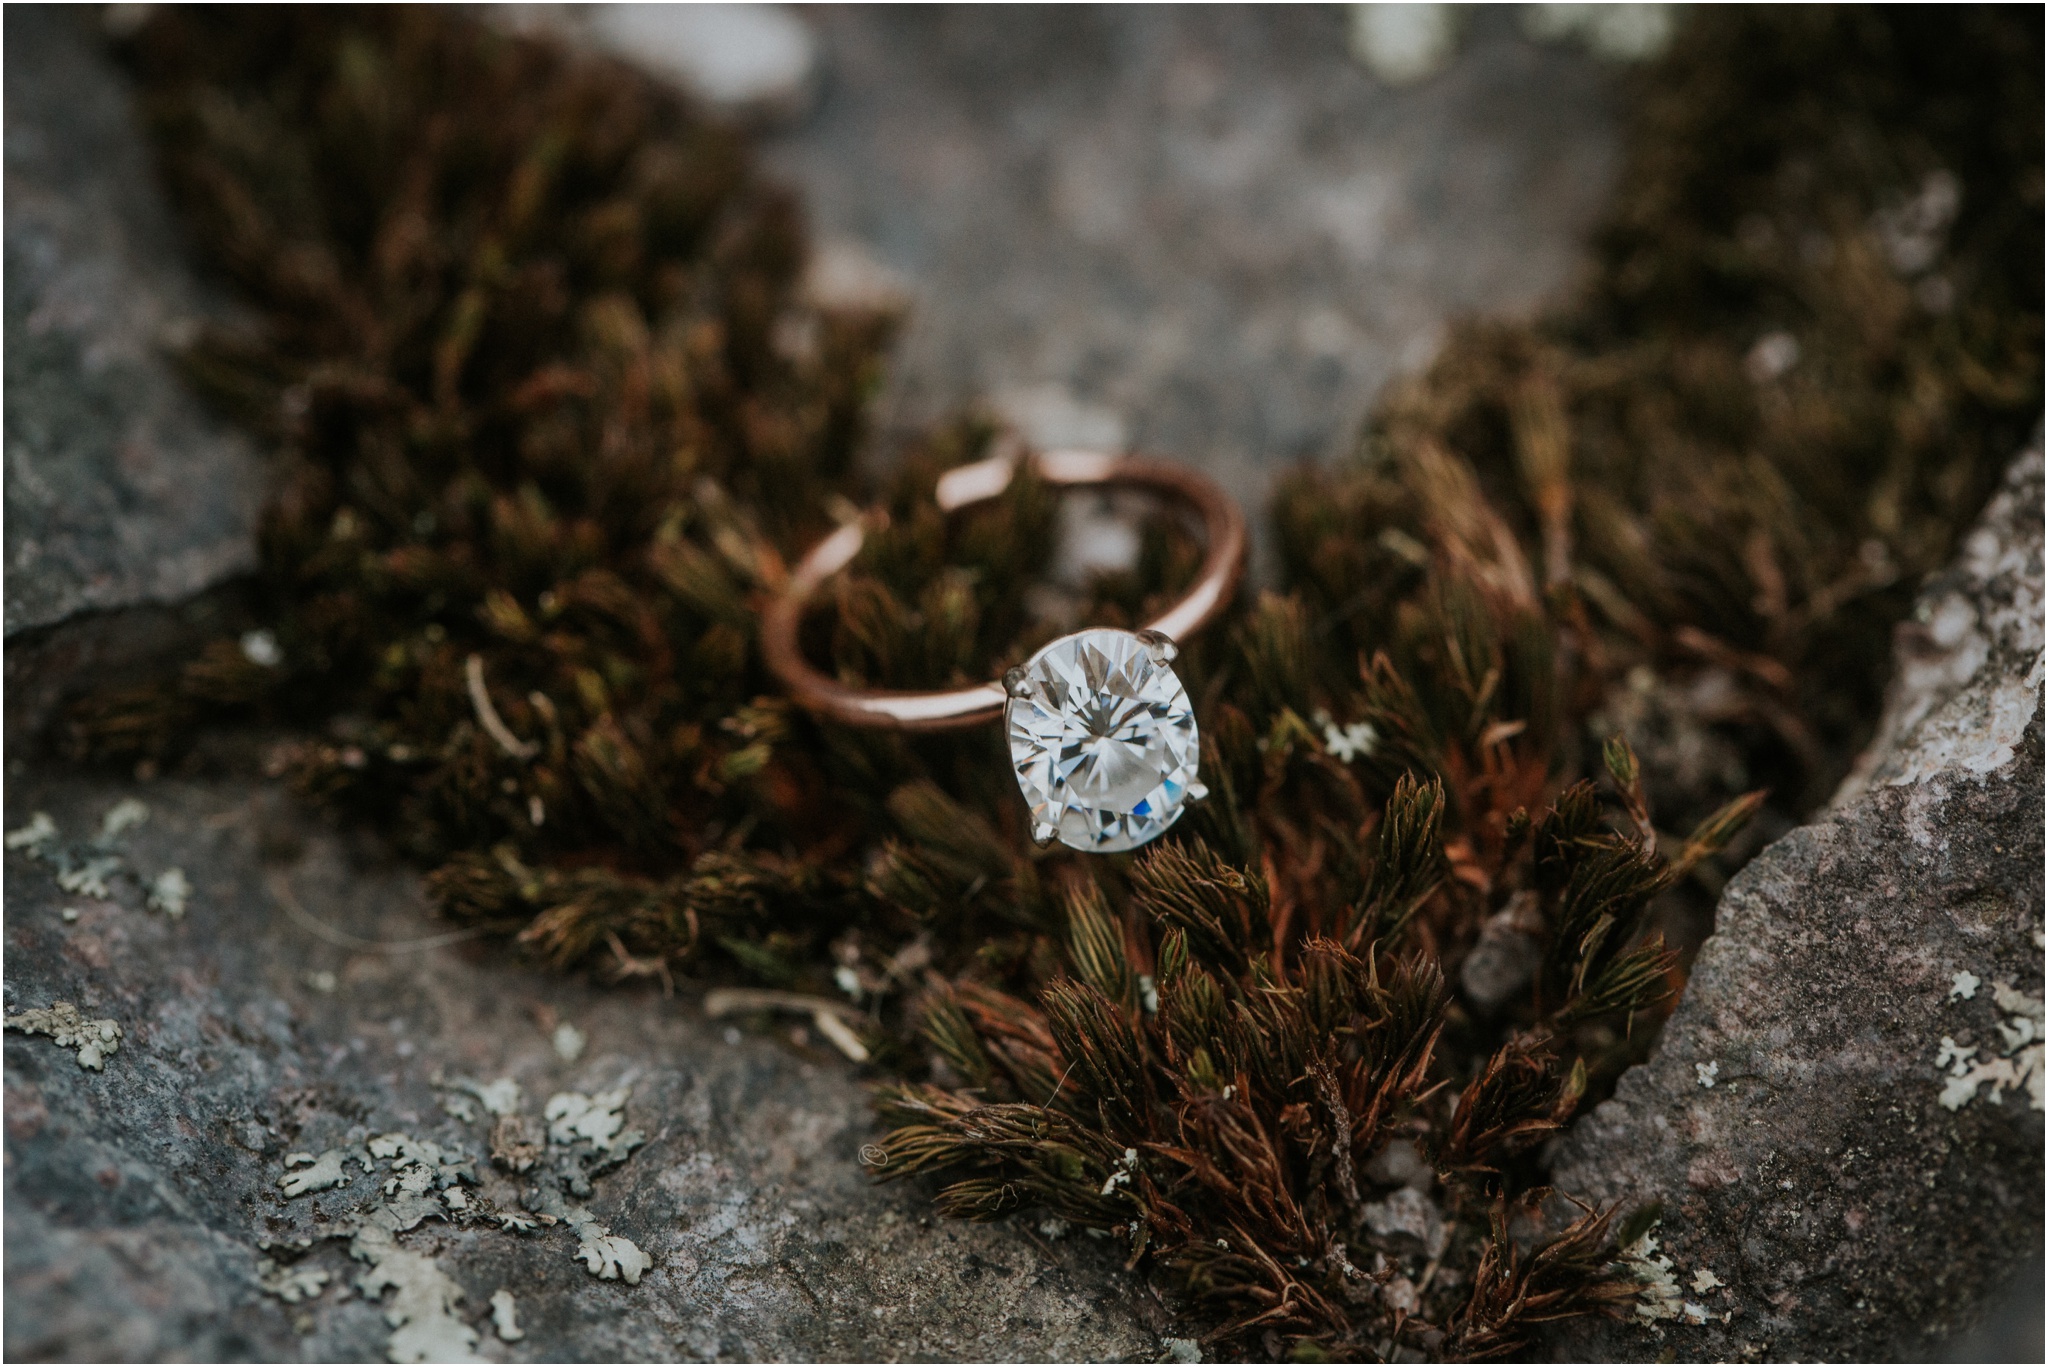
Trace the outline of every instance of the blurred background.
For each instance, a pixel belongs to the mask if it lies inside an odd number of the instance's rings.
[[[1174,1322],[1090,1240],[1054,1245],[973,1227],[926,1233],[927,1192],[872,1186],[848,1158],[872,1129],[863,1094],[842,1061],[799,1027],[775,1039],[747,1037],[656,1000],[651,980],[621,987],[531,970],[473,943],[387,956],[364,945],[439,935],[416,880],[379,844],[242,775],[130,784],[125,773],[25,767],[21,746],[68,693],[188,651],[233,619],[227,596],[255,567],[263,457],[191,395],[164,355],[200,319],[233,315],[165,200],[109,39],[135,33],[148,5],[6,10],[6,591],[10,829],[45,807],[69,833],[109,829],[134,790],[153,812],[118,848],[152,878],[174,864],[206,912],[174,926],[141,882],[90,900],[9,855],[9,1009],[64,996],[129,1023],[122,1065],[90,1076],[43,1041],[8,1035],[8,1355],[39,1358],[382,1357],[390,1332],[374,1302],[333,1296],[296,1309],[248,1228],[299,1237],[274,1196],[288,1150],[380,1128],[449,1126],[452,1079],[518,1078],[535,1101],[555,1088],[633,1088],[630,1119],[657,1133],[643,1153],[605,1178],[595,1203],[659,1257],[637,1291],[589,1276],[561,1250],[464,1229],[436,1252],[468,1284],[476,1324],[495,1279],[519,1288],[527,1351],[539,1356],[1146,1358],[1174,1349]],[[767,168],[797,191],[812,230],[811,298],[903,310],[878,401],[879,452],[964,405],[982,405],[1045,445],[1134,446],[1199,465],[1255,511],[1286,466],[1346,454],[1389,383],[1427,368],[1457,319],[1533,317],[1582,282],[1621,167],[1627,77],[1673,39],[1665,6],[479,6],[486,22],[609,53],[693,94],[750,129]],[[1955,1349],[1959,1361],[2040,1354],[2039,1262],[2015,1305]],[[284,869],[310,916],[282,917],[266,879]],[[241,650],[257,666],[276,641],[251,632]],[[1768,379],[1798,360],[1760,350]]]
[[[910,305],[908,328],[894,350],[882,417],[909,432],[969,402],[987,402],[1044,444],[1133,445],[1199,464],[1255,509],[1272,469],[1348,449],[1379,388],[1432,358],[1448,319],[1470,313],[1517,316],[1570,285],[1585,234],[1607,202],[1617,159],[1614,74],[1663,50],[1670,21],[1660,5],[811,7],[715,6],[504,7],[497,19],[603,48],[746,118],[762,130],[766,165],[800,190],[816,235],[815,289],[829,298],[893,297]]]

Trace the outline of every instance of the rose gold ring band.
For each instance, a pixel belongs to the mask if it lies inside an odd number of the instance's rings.
[[[762,648],[767,664],[804,708],[844,724],[918,731],[954,729],[996,720],[1003,712],[1007,695],[1000,681],[951,691],[918,692],[853,689],[822,674],[802,658],[798,631],[805,607],[824,583],[856,559],[872,520],[855,520],[823,539],[802,558],[763,615]],[[1245,522],[1234,501],[1209,478],[1183,466],[1136,457],[1067,449],[1028,456],[1041,480],[1058,488],[1125,487],[1158,493],[1192,506],[1205,526],[1206,553],[1199,576],[1186,595],[1145,627],[1178,642],[1192,635],[1228,605],[1242,571],[1246,545]],[[938,481],[936,496],[941,509],[951,512],[1000,495],[1016,469],[1013,458],[999,456],[951,470]]]

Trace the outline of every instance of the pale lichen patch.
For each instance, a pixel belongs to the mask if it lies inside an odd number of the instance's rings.
[[[345,1150],[329,1149],[317,1156],[303,1152],[288,1154],[284,1162],[288,1170],[279,1180],[278,1184],[288,1199],[314,1192],[331,1189],[346,1184],[349,1178],[343,1164],[353,1156]]]
[[[1949,1000],[1962,999],[1966,1000],[1973,999],[1977,989],[1981,984],[1981,979],[1967,970],[1958,970],[1954,975],[1948,996]]]
[[[464,1294],[460,1286],[447,1276],[432,1258],[399,1247],[393,1232],[376,1223],[367,1223],[358,1230],[350,1248],[351,1256],[370,1265],[358,1278],[357,1287],[367,1299],[379,1300],[387,1290],[393,1293],[383,1312],[393,1331],[386,1350],[393,1363],[474,1362],[478,1335],[456,1313]]]
[[[185,913],[193,889],[181,867],[171,867],[151,882],[146,900],[149,908],[162,911],[173,920],[181,919]]]
[[[1691,1289],[1697,1294],[1704,1294],[1725,1285],[1711,1269],[1701,1268],[1696,1273],[1691,1284]]]
[[[33,814],[29,823],[6,834],[4,841],[6,849],[25,851],[30,857],[42,858],[58,837],[59,830],[46,812],[38,811]]]
[[[1983,1088],[1991,1102],[1998,1103],[2007,1089],[2027,1091],[2032,1109],[2044,1110],[2043,1000],[2014,989],[2008,982],[1993,982],[1994,1003],[2005,1018],[1995,1021],[2001,1042],[1996,1055],[1985,1059],[1982,1046],[1963,1046],[1947,1035],[1941,1039],[1934,1066],[1946,1075],[1938,1101],[1947,1110],[1958,1111],[1976,1099]]]
[[[5,1018],[4,1027],[25,1033],[48,1035],[59,1048],[75,1048],[77,1061],[82,1068],[103,1071],[105,1059],[117,1051],[124,1033],[122,1027],[112,1019],[86,1019],[71,1003],[59,1001],[46,1008],[36,1008]]]
[[[65,892],[98,900],[110,900],[112,894],[108,880],[121,870],[123,862],[118,856],[103,855],[86,859],[83,863],[73,864],[67,859],[62,859],[62,866],[56,876],[57,885]]]
[[[556,1027],[551,1038],[552,1045],[559,1058],[566,1063],[574,1063],[580,1058],[587,1044],[587,1035],[571,1023],[563,1022]]]
[[[1622,1252],[1622,1264],[1641,1286],[1634,1312],[1636,1319],[1652,1322],[1679,1318],[1685,1306],[1671,1259],[1658,1253],[1658,1243],[1653,1233],[1647,1232]]]
[[[263,1258],[257,1262],[258,1284],[262,1290],[288,1304],[294,1304],[317,1297],[331,1278],[329,1273],[316,1267],[303,1266],[281,1267],[271,1259]]]
[[[501,1342],[514,1342],[524,1338],[526,1333],[517,1325],[515,1297],[508,1289],[500,1288],[494,1292],[490,1300],[494,1331]]]
[[[1716,1060],[1704,1063],[1694,1064],[1697,1079],[1700,1086],[1704,1088],[1711,1089],[1716,1086],[1719,1072],[1719,1065]]]
[[[548,1123],[548,1140],[559,1145],[571,1145],[580,1140],[588,1140],[604,1158],[606,1165],[623,1161],[645,1138],[643,1131],[624,1129],[623,1107],[628,1096],[627,1088],[619,1088],[590,1096],[573,1092],[555,1094],[545,1103],[544,1115]]]
[[[145,822],[151,813],[148,805],[131,797],[122,799],[113,805],[103,816],[100,830],[95,843],[103,847],[111,846],[126,831]]]
[[[505,1116],[517,1112],[523,1103],[523,1093],[519,1084],[509,1077],[499,1079],[487,1084],[465,1084],[465,1088],[494,1116]]]
[[[592,1275],[604,1280],[623,1280],[629,1285],[636,1285],[643,1273],[653,1267],[652,1259],[627,1237],[613,1234],[593,1218],[576,1227],[581,1240],[576,1255]]]
[[[431,1217],[443,1218],[470,1205],[458,1184],[476,1180],[473,1162],[456,1149],[396,1132],[370,1138],[366,1157],[354,1150],[329,1149],[316,1158],[307,1152],[288,1155],[280,1184],[288,1198],[340,1185],[347,1180],[344,1163],[352,1160],[369,1170],[378,1159],[389,1164],[389,1174],[372,1203],[358,1211],[351,1228],[350,1256],[370,1265],[355,1283],[366,1299],[377,1300],[391,1292],[383,1313],[393,1331],[386,1350],[392,1362],[472,1362],[478,1335],[454,1313],[464,1294],[431,1257],[400,1248],[395,1237]]]

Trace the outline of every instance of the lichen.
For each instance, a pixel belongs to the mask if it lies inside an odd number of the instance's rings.
[[[518,1326],[516,1318],[516,1303],[513,1293],[501,1287],[492,1294],[490,1301],[494,1331],[500,1340],[508,1343],[519,1341],[525,1337],[524,1330]]]
[[[588,1141],[611,1162],[621,1161],[646,1138],[638,1129],[626,1129],[623,1109],[629,1094],[628,1089],[621,1088],[589,1096],[575,1092],[557,1093],[546,1101],[543,1113],[548,1125],[548,1140],[559,1145],[574,1145],[579,1139]]]
[[[631,1285],[637,1285],[643,1273],[653,1267],[652,1259],[627,1237],[615,1234],[580,1207],[573,1207],[568,1220],[578,1233],[580,1241],[576,1256],[591,1274],[605,1280],[622,1280]]]
[[[266,1293],[275,1296],[288,1305],[317,1297],[331,1279],[329,1272],[317,1267],[301,1265],[281,1266],[270,1258],[259,1258],[257,1265],[258,1286]]]
[[[2043,1110],[2048,1078],[2044,1078],[2043,1000],[2017,990],[2005,981],[1993,982],[1994,1002],[2003,1019],[1993,1018],[2000,1042],[1992,1056],[1984,1057],[1984,1047],[1959,1044],[1952,1036],[1942,1036],[1934,1067],[1945,1075],[1938,1101],[1947,1110],[1958,1111],[1978,1098],[1980,1090],[1993,1105],[1998,1103],[2007,1089],[2026,1092],[2033,1110]],[[1951,991],[1950,999],[1975,997],[1975,976],[1959,972],[1957,981],[1970,977],[1971,992]]]
[[[124,1031],[112,1018],[87,1019],[71,1003],[59,1001],[46,1008],[34,1008],[5,1018],[5,1028],[32,1034],[48,1035],[59,1048],[75,1049],[78,1064],[85,1069],[102,1072],[106,1059],[118,1051]]]
[[[126,831],[145,822],[151,813],[149,807],[138,799],[130,797],[118,800],[103,816],[100,829],[95,842],[102,847],[112,847]]]
[[[348,1184],[347,1162],[385,1175],[356,1209],[331,1227],[335,1235],[350,1238],[350,1256],[370,1265],[356,1283],[368,1299],[385,1297],[384,1312],[393,1331],[387,1348],[392,1361],[471,1361],[479,1336],[458,1314],[463,1292],[431,1256],[402,1246],[398,1238],[429,1220],[451,1221],[523,1236],[547,1227],[565,1227],[577,1236],[571,1255],[594,1277],[636,1285],[654,1262],[631,1238],[614,1232],[569,1194],[588,1195],[590,1175],[625,1161],[645,1135],[625,1126],[626,1087],[596,1094],[559,1093],[546,1105],[549,1153],[556,1161],[515,1196],[501,1187],[488,1191],[475,1161],[463,1147],[394,1130],[369,1137],[360,1148],[288,1154],[279,1184],[288,1200]],[[535,1168],[538,1152],[517,1163],[498,1144],[508,1126],[524,1126],[519,1084],[508,1078],[484,1084],[461,1080],[447,1085],[458,1098],[477,1098],[494,1117],[492,1160],[515,1176]],[[288,1301],[317,1293],[326,1275],[311,1267],[282,1271],[267,1261],[258,1270],[266,1289]],[[511,1293],[502,1289],[492,1297],[491,1315],[501,1341],[521,1339]],[[515,1199],[525,1210],[508,1209]]]
[[[354,1156],[342,1149],[328,1149],[317,1156],[303,1152],[288,1154],[284,1161],[288,1171],[277,1181],[287,1199],[344,1185],[350,1180],[344,1165]],[[358,1165],[368,1167],[359,1158]]]
[[[558,1057],[565,1063],[574,1063],[580,1058],[587,1044],[587,1038],[581,1030],[572,1024],[564,1022],[556,1027],[550,1040]]]
[[[1653,1233],[1647,1232],[1621,1252],[1622,1264],[1640,1285],[1641,1289],[1636,1300],[1633,1313],[1638,1320],[1649,1322],[1679,1319],[1685,1307],[1671,1258],[1658,1253],[1658,1242]]]
[[[20,850],[32,857],[40,857],[58,838],[60,832],[47,812],[35,811],[27,824],[7,833],[5,837],[5,848],[12,850]]]
[[[357,1279],[358,1288],[367,1299],[377,1301],[388,1291],[393,1293],[382,1309],[386,1322],[393,1330],[386,1349],[393,1363],[476,1362],[477,1334],[456,1312],[464,1297],[463,1289],[443,1272],[433,1258],[399,1247],[394,1232],[372,1219],[361,1226],[350,1246],[351,1256],[370,1265]]]
[[[181,867],[173,867],[166,870],[151,882],[147,896],[147,904],[150,908],[162,911],[173,920],[183,919],[193,889]]]
[[[118,855],[101,855],[86,858],[80,862],[72,863],[67,856],[60,855],[60,867],[56,877],[57,884],[63,891],[97,900],[110,900],[112,896],[109,880],[123,868],[124,862]]]

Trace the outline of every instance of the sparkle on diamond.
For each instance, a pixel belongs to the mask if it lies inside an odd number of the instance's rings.
[[[1145,643],[1126,630],[1094,629],[1067,636],[1048,645],[1025,666],[1023,696],[1013,697],[1007,707],[1007,728],[1014,767],[1035,825],[1051,823],[1062,843],[1083,851],[1110,852],[1132,849],[1157,837],[1178,819],[1199,765],[1199,738],[1192,708],[1183,685],[1168,664],[1154,662]]]

